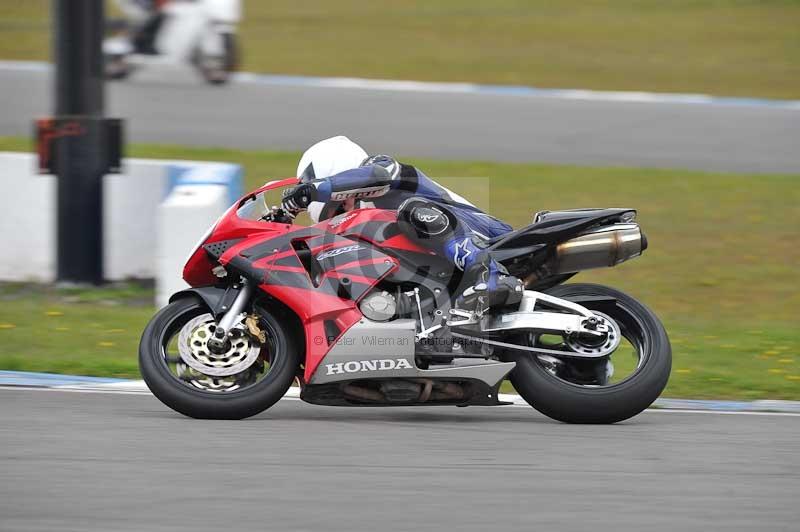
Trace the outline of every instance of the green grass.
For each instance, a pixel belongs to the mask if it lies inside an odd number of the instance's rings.
[[[142,330],[154,312],[152,289],[128,283],[101,289],[71,289],[12,283],[0,283],[0,341],[4,342],[0,354],[0,368],[10,370],[51,372],[68,374],[138,378],[137,356],[138,340]]]
[[[581,273],[576,280],[605,283],[623,289],[648,304],[663,319],[674,345],[674,371],[666,394],[675,397],[800,399],[800,327],[797,265],[800,261],[800,176],[776,175],[751,176],[672,170],[623,169],[478,162],[453,162],[410,159],[433,176],[462,176],[476,179],[447,180],[447,184],[518,227],[528,222],[535,210],[603,206],[638,207],[639,219],[651,243],[643,257],[614,268]],[[139,334],[153,309],[142,302],[141,288],[108,289],[98,296],[88,291],[76,299],[74,292],[5,285],[0,288],[0,367],[126,376],[136,374],[135,349]],[[249,189],[271,178],[292,175],[299,154],[161,146],[133,145],[128,155],[240,162],[245,167]],[[0,138],[0,150],[28,150],[28,140]],[[44,314],[50,309],[64,314],[55,317]]]
[[[800,2],[796,0],[557,0],[438,0],[421,3],[396,0],[351,0],[245,1],[245,17],[241,29],[244,70],[288,74],[348,76],[533,85],[544,87],[567,87],[708,93],[724,95],[800,98]],[[0,7],[0,59],[47,59],[49,0],[6,0]]]

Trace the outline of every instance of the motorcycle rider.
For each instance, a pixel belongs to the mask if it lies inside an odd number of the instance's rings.
[[[413,166],[399,162],[387,155],[369,156],[360,146],[343,136],[337,136],[319,142],[310,147],[301,158],[296,172],[302,183],[284,191],[282,207],[293,214],[307,209],[312,219],[317,222],[358,207],[372,207],[397,210],[399,227],[409,236],[448,258],[456,268],[467,273],[465,278],[475,283],[461,294],[456,306],[471,309],[480,303],[485,307],[518,303],[522,296],[522,283],[492,258],[485,249],[485,241],[513,230],[509,225],[483,212],[467,200],[437,183]]]
[[[132,26],[131,42],[136,53],[148,55],[156,55],[155,42],[156,36],[164,21],[163,7],[167,4],[169,0],[116,0],[117,7],[126,15]]]

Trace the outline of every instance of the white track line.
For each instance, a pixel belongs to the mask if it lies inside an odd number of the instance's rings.
[[[32,386],[0,385],[0,391],[18,390],[33,391],[43,391],[73,393],[88,393],[134,395],[153,395],[147,390],[129,390],[109,388],[105,388],[98,386],[82,386],[38,387]],[[648,408],[645,413],[705,414],[731,415],[800,417],[800,413],[784,412],[763,412],[711,410]],[[300,401],[298,388],[292,387],[281,400]],[[504,408],[531,408],[527,404],[515,402],[509,405],[504,405]],[[497,408],[493,406],[475,405],[469,408]]]
[[[800,413],[788,412],[769,412],[747,411],[735,411],[713,410],[676,409],[656,408],[648,408],[646,412],[661,413],[673,413],[696,414],[708,414],[731,415],[767,416],[800,417]]]

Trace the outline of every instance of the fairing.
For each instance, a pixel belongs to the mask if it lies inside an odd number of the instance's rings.
[[[376,245],[426,252],[389,228],[394,218],[394,212],[369,209],[348,212],[348,219],[338,224],[331,220],[309,227],[280,223],[244,219],[236,215],[237,208],[260,192],[297,183],[292,179],[270,184],[243,198],[223,216],[186,264],[183,277],[193,286],[208,286],[217,281],[210,270],[218,263],[242,274],[266,293],[279,300],[297,314],[305,330],[306,356],[304,378],[307,382],[337,339],[363,316],[357,308],[358,301],[386,276],[398,268],[397,260],[382,252]]]

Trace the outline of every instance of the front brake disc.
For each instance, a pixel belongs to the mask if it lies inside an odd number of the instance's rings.
[[[215,377],[222,377],[234,375],[244,371],[251,367],[258,357],[262,347],[241,329],[233,329],[233,335],[227,339],[227,348],[224,352],[216,353],[209,348],[208,341],[212,337],[217,325],[211,314],[203,314],[191,320],[181,328],[178,340],[178,348],[181,359],[189,367],[203,374]]]

